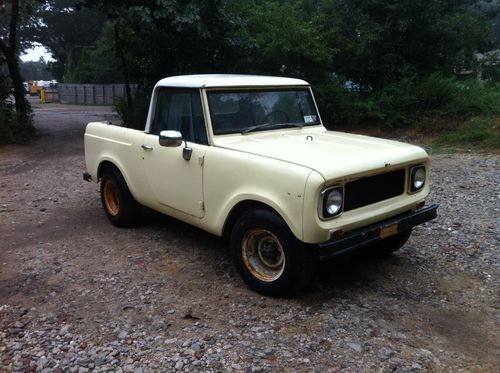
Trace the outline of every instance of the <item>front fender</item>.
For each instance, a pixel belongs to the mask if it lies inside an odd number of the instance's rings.
[[[311,172],[309,168],[277,160],[222,148],[211,147],[205,156],[203,185],[204,193],[205,216],[201,221],[202,228],[221,237],[225,225],[233,209],[241,203],[248,201],[252,201],[268,206],[279,214],[287,224],[292,232],[299,240],[303,240],[303,217],[304,195],[307,178]]]

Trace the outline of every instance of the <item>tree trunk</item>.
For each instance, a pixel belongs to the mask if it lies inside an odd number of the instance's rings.
[[[20,73],[18,58],[16,54],[7,55],[6,56],[4,52],[5,59],[9,70],[9,75],[11,79],[14,93],[16,112],[20,115],[24,117],[28,116],[29,107],[27,102],[25,98],[25,95],[23,83],[23,79]]]
[[[131,92],[130,83],[127,64],[126,60],[121,44],[119,33],[118,25],[115,21],[114,25],[115,43],[116,51],[120,59],[122,66],[122,70],[125,82],[125,86],[127,102],[128,109],[131,110],[133,109]]]
[[[25,98],[24,92],[23,81],[20,72],[17,53],[18,49],[17,31],[19,16],[19,0],[11,0],[11,9],[8,44],[5,44],[4,40],[0,38],[0,51],[4,57],[9,70],[9,75],[12,81],[14,92],[16,111],[21,117],[28,117],[29,106]]]

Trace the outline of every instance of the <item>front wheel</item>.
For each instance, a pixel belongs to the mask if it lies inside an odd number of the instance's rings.
[[[295,237],[281,217],[271,211],[258,209],[246,212],[238,219],[232,231],[231,238],[231,249],[233,260],[241,276],[248,286],[259,293],[270,296],[285,297],[290,296],[307,285],[313,274],[317,259],[316,250],[312,247],[307,247]]]

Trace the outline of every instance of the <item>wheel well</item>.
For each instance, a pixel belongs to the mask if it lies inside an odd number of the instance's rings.
[[[105,170],[109,168],[114,168],[118,170],[119,172],[119,170],[112,162],[108,161],[104,161],[99,164],[97,176],[99,181],[100,179],[104,173]]]
[[[233,207],[226,220],[224,225],[223,232],[223,236],[229,236],[238,218],[245,212],[252,209],[264,209],[272,212],[276,214],[281,217],[281,215],[274,209],[268,205],[264,203],[252,200],[246,200],[240,202]]]

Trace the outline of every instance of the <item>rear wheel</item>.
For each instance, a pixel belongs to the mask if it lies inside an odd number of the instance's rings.
[[[134,199],[122,175],[116,168],[108,167],[104,172],[101,181],[100,191],[101,195],[101,201],[106,215],[113,225],[120,227],[130,227],[138,223],[141,208],[140,204]]]
[[[231,251],[234,262],[240,274],[248,286],[258,292],[265,295],[283,297],[290,296],[307,285],[313,274],[317,259],[316,250],[312,247],[307,247],[295,237],[281,217],[271,211],[258,209],[246,212],[237,220],[231,234]]]

